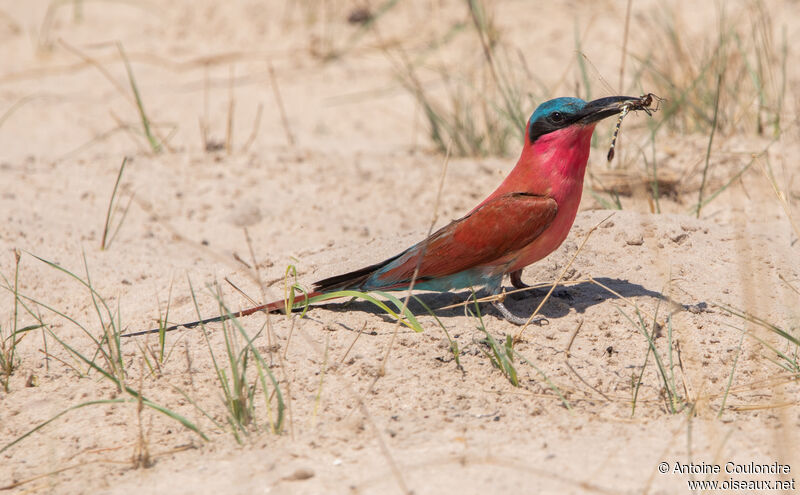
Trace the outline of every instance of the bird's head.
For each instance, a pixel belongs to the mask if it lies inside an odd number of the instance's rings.
[[[626,105],[641,105],[641,98],[624,96],[611,96],[587,102],[581,99],[572,97],[563,97],[550,100],[539,105],[528,122],[527,137],[528,143],[533,144],[544,136],[569,128],[586,131],[590,137],[595,124],[602,119],[619,114]]]
[[[624,96],[612,96],[587,102],[579,98],[569,97],[556,98],[542,103],[534,112],[528,123],[526,131],[526,139],[521,158],[524,163],[536,163],[538,167],[544,167],[563,176],[582,176],[588,160],[592,134],[597,123],[601,120],[618,114],[627,106],[634,109],[643,107],[643,98]]]

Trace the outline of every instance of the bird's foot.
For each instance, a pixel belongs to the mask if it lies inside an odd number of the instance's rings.
[[[495,301],[491,304],[499,311],[506,320],[517,325],[523,325],[527,324],[530,318],[528,318],[517,316],[510,312],[505,306],[502,301]],[[547,320],[544,316],[538,316],[531,320],[530,323],[538,325],[544,324]]]

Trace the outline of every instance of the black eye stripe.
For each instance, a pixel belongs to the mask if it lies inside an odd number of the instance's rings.
[[[581,118],[579,114],[566,114],[562,112],[556,111],[529,123],[529,139],[532,144],[541,136],[568,126],[572,124]]]

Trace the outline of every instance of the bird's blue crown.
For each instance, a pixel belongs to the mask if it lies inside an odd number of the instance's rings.
[[[571,115],[576,113],[583,109],[587,102],[579,98],[571,97],[561,97],[549,100],[540,104],[531,116],[530,121],[532,123],[554,112],[560,112],[565,115]]]

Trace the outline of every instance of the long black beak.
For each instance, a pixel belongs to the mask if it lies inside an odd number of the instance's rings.
[[[598,99],[588,102],[581,112],[578,121],[583,124],[589,124],[619,114],[627,106],[629,110],[640,109],[645,105],[642,97],[619,96],[613,96]]]

